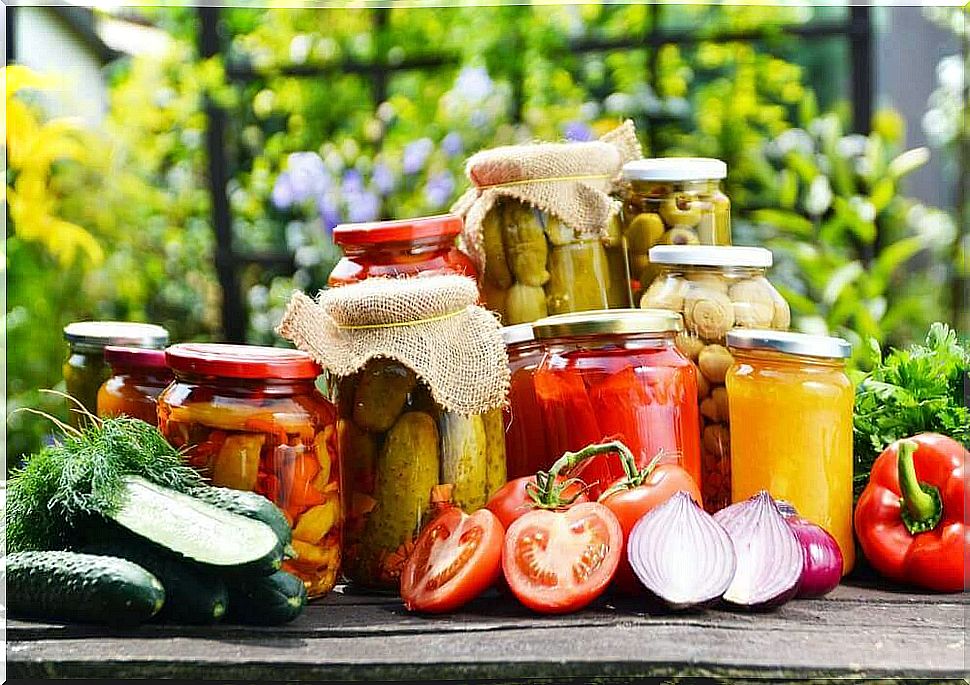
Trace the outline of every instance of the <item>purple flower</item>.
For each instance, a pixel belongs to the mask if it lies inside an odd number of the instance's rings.
[[[373,184],[381,195],[387,195],[393,191],[396,185],[394,176],[392,170],[385,164],[381,162],[377,162],[374,167],[371,178]]]
[[[425,197],[426,201],[432,208],[437,209],[443,206],[450,200],[455,188],[455,182],[453,177],[449,171],[442,171],[432,176],[428,181],[425,188]]]
[[[448,157],[454,157],[460,155],[464,149],[464,145],[461,136],[456,132],[450,132],[441,140],[441,148]]]
[[[417,173],[423,168],[433,150],[434,145],[430,138],[425,137],[409,143],[404,149],[403,154],[403,170],[405,174],[410,175]]]
[[[287,168],[285,172],[289,177],[294,202],[300,202],[317,195],[328,187],[330,183],[330,177],[323,161],[316,152],[301,152],[288,155]]]
[[[317,199],[317,209],[326,231],[330,232],[342,219],[339,204],[335,193],[327,192],[320,195]]]
[[[342,184],[342,192],[346,194],[351,194],[363,191],[364,187],[363,175],[356,169],[351,168],[345,171]]]
[[[564,128],[564,135],[568,140],[582,142],[594,140],[594,136],[591,128],[586,122],[580,121],[571,121],[566,124]]]
[[[350,194],[346,197],[347,205],[347,214],[349,222],[368,222],[378,220],[380,213],[380,199],[375,193],[365,191]]]
[[[476,103],[482,101],[492,93],[494,85],[485,67],[477,66],[465,66],[460,70],[455,82],[454,91],[467,101],[471,103]]]
[[[271,199],[275,207],[281,210],[289,208],[295,202],[292,182],[290,176],[286,171],[278,175],[273,187],[271,194]]]

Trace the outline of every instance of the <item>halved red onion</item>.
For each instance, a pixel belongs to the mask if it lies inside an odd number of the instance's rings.
[[[725,602],[742,608],[755,609],[775,607],[787,601],[796,594],[803,569],[803,555],[799,542],[774,501],[766,491],[762,490],[748,500],[734,504],[716,513],[713,518],[724,527],[733,542],[737,558],[737,569],[730,585],[723,596]]]
[[[804,566],[797,594],[799,598],[822,597],[840,584],[843,568],[843,556],[836,539],[823,528],[800,516],[792,505],[786,501],[776,500],[778,508],[795,534],[802,548]]]
[[[686,609],[704,606],[718,600],[729,586],[734,575],[736,562],[733,546],[725,530],[684,491],[680,491],[642,517],[634,526],[628,538],[627,551],[629,560],[635,574],[648,591],[672,609]]]

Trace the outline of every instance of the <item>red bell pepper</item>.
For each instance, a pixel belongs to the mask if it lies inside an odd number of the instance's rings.
[[[966,550],[970,548],[970,530],[965,517],[965,505],[970,477],[966,469],[970,453],[954,439],[938,434],[924,433],[891,444],[874,463],[868,484],[857,503],[854,517],[855,531],[865,555],[876,570],[890,579],[942,592],[958,592],[970,587],[965,558]]]

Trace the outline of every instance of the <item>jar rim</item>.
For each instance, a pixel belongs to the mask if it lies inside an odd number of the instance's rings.
[[[704,266],[733,266],[759,268],[769,268],[773,262],[772,252],[766,248],[750,246],[667,245],[659,245],[651,248],[648,254],[651,263],[663,265]]]
[[[333,228],[333,242],[338,245],[370,245],[394,242],[405,242],[437,237],[450,238],[459,235],[463,227],[463,220],[458,216],[451,213],[426,217],[372,222],[339,224]]]
[[[689,157],[663,157],[629,161],[622,166],[622,179],[629,181],[665,181],[718,180],[726,178],[727,172],[727,166],[724,161],[713,158]]]
[[[506,346],[536,341],[533,329],[532,323],[522,323],[502,327],[501,332],[502,339]]]
[[[104,359],[112,367],[119,366],[143,368],[144,369],[168,370],[165,351],[160,349],[143,348],[109,345],[104,349]]]
[[[295,349],[218,343],[184,343],[171,346],[165,350],[167,364],[174,372],[210,376],[246,379],[272,379],[291,380],[316,378],[323,370],[307,353]]]
[[[816,358],[843,359],[851,357],[852,345],[843,338],[764,329],[733,329],[726,334],[727,347],[742,350],[763,350]]]
[[[683,330],[683,319],[679,313],[662,309],[606,309],[555,315],[538,320],[531,325],[536,339],[564,338],[594,335],[660,333],[675,333]]]

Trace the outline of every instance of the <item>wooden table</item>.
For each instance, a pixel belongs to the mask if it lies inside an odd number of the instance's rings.
[[[650,615],[640,603],[606,599],[575,615],[553,617],[532,615],[507,597],[496,594],[482,598],[459,614],[434,618],[406,614],[398,599],[337,593],[311,605],[297,621],[275,629],[234,626],[194,627],[151,625],[125,631],[75,625],[51,625],[11,621],[7,628],[8,677],[210,678],[241,680],[458,680],[493,679],[510,683],[524,679],[585,682],[594,677],[616,683],[642,676],[793,679],[841,677],[963,678],[968,675],[967,640],[968,595],[924,595],[843,585],[824,600],[797,600],[771,613],[736,613],[716,610],[684,615]]]

